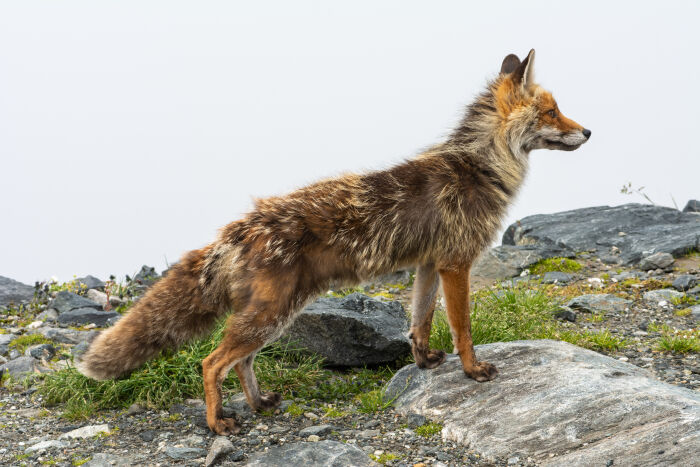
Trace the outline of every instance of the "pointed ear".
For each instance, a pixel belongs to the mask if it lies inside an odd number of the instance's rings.
[[[514,54],[510,54],[504,58],[501,68],[500,73],[503,74],[507,74],[513,72],[521,63],[519,58]]]
[[[535,50],[531,49],[528,55],[520,64],[515,70],[512,78],[515,83],[521,85],[524,90],[529,86],[534,83],[534,64]]]

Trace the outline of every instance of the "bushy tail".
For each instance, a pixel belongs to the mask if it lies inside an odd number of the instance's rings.
[[[226,309],[221,302],[213,297],[204,297],[200,283],[200,278],[207,248],[190,252],[144,295],[116,325],[98,335],[76,365],[78,370],[84,375],[97,380],[104,380],[117,377],[139,367],[148,360],[157,355],[162,348],[175,348],[194,337],[210,332],[217,319]]]

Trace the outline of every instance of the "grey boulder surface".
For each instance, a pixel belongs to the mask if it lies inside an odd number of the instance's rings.
[[[472,269],[472,274],[483,277],[489,278],[500,279],[509,278],[517,276],[525,269],[541,260],[556,257],[574,257],[575,253],[571,250],[553,245],[524,245],[520,246],[508,245],[502,245],[487,250],[481,254],[475,263]]]
[[[479,383],[467,378],[457,355],[449,355],[446,362],[435,370],[422,370],[411,364],[399,370],[388,384],[386,398],[396,398],[394,405],[401,414],[418,413],[443,423],[442,438],[466,445],[488,456],[505,456],[515,452],[532,458],[542,465],[696,465],[700,444],[700,395],[693,391],[658,381],[643,369],[564,342],[541,340],[486,344],[476,347],[477,358],[495,364],[500,373],[492,382]]]
[[[34,295],[35,288],[33,286],[27,285],[6,277],[0,276],[0,306],[8,306],[12,304],[16,304],[25,303],[31,301]]]
[[[411,347],[406,334],[408,330],[408,319],[400,302],[383,302],[359,293],[354,293],[342,298],[320,298],[306,307],[299,315],[283,338],[299,344],[303,347],[324,357],[326,364],[338,366],[359,366],[392,362],[411,353]]]
[[[613,246],[618,248],[620,257],[624,264],[635,264],[644,257],[656,252],[663,252],[671,254],[676,257],[684,254],[700,245],[700,216],[666,207],[633,203],[614,207],[605,206],[585,208],[551,214],[544,214],[529,216],[509,226],[504,233],[502,241],[503,245],[554,245],[577,252],[590,251],[608,254]]]
[[[575,297],[566,304],[567,307],[572,309],[590,313],[603,312],[622,312],[633,303],[631,300],[624,299],[612,294],[587,294]]]
[[[67,291],[60,291],[53,300],[49,302],[48,307],[56,310],[60,314],[71,311],[72,310],[84,308],[90,308],[99,310],[103,309],[101,305],[89,299],[74,293]]]
[[[683,210],[683,212],[689,212],[700,213],[700,201],[698,200],[689,200]]]
[[[106,325],[110,319],[120,316],[119,313],[112,311],[102,311],[92,308],[79,308],[61,313],[58,317],[58,323],[61,325],[84,325],[93,323],[96,325],[101,327]]]
[[[273,447],[264,452],[254,454],[245,465],[250,466],[283,467],[295,466],[332,467],[352,467],[377,466],[378,464],[371,460],[367,454],[354,445],[328,440],[317,442],[299,442]]]

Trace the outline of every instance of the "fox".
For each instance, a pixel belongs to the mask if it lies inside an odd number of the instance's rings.
[[[455,350],[459,355],[465,376],[480,382],[491,381],[499,374],[494,365],[476,358],[471,334],[470,311],[470,268],[481,253],[493,242],[508,208],[527,175],[529,152],[538,149],[573,151],[589,140],[592,132],[562,114],[552,94],[535,83],[533,71],[535,52],[533,48],[522,61],[514,54],[506,55],[499,72],[467,108],[464,117],[444,141],[405,161],[387,169],[327,178],[282,196],[257,199],[248,215],[221,228],[212,244],[187,252],[115,325],[99,333],[75,366],[86,376],[100,381],[123,376],[157,355],[164,348],[175,348],[194,338],[207,335],[221,318],[227,316],[223,338],[217,348],[201,362],[208,428],[220,435],[237,434],[242,426],[233,418],[223,417],[222,382],[234,368],[248,403],[253,410],[271,410],[281,404],[281,393],[261,391],[252,368],[257,351],[280,337],[305,305],[335,284],[354,284],[406,267],[415,268],[409,337],[416,366],[433,370],[446,360],[446,352],[428,347],[437,291],[441,285]]]

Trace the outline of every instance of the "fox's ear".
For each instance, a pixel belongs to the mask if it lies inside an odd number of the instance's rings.
[[[518,66],[513,72],[512,78],[515,83],[521,85],[524,90],[529,86],[534,83],[534,64],[535,50],[532,48],[527,56]]]
[[[514,71],[521,63],[519,58],[514,54],[510,54],[505,57],[502,63],[500,74],[508,74]]]

